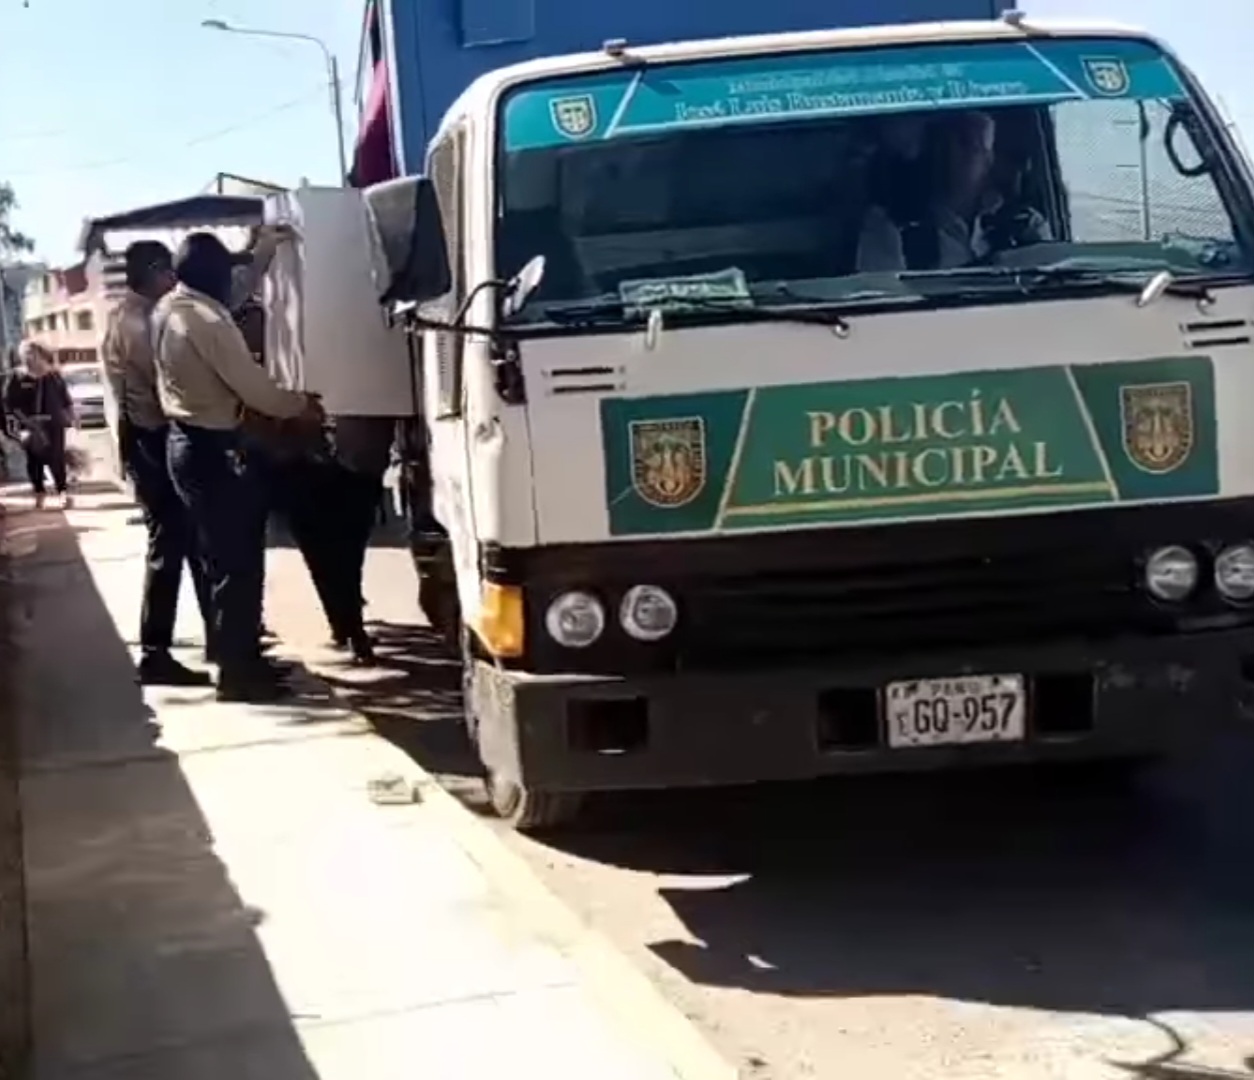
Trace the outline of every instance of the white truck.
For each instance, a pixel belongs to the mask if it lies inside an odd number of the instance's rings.
[[[381,289],[415,338],[436,535],[424,561],[424,606],[464,653],[467,718],[498,814],[527,829],[568,821],[588,791],[804,778],[833,773],[1084,759],[1138,762],[1205,733],[1242,698],[1254,673],[1254,368],[1254,195],[1249,171],[1200,83],[1168,48],[1141,32],[1107,25],[1038,23],[1011,12],[1003,20],[759,36],[636,48],[627,43],[508,67],[477,79],[447,112],[429,148],[426,173],[367,190],[382,262]]]

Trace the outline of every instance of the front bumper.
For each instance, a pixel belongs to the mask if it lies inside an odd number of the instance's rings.
[[[829,774],[921,770],[996,764],[1129,757],[1170,751],[1202,739],[1239,715],[1254,685],[1254,629],[1101,644],[1078,643],[889,657],[878,662],[739,673],[691,673],[633,678],[530,674],[474,663],[468,703],[485,766],[534,790],[582,791],[726,784],[810,778]],[[1021,742],[899,749],[888,748],[878,705],[878,688],[894,680],[985,673],[1027,675],[1027,737]]]

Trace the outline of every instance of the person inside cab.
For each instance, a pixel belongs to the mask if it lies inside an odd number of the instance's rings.
[[[928,133],[927,176],[932,194],[911,213],[882,201],[873,206],[862,226],[858,247],[857,268],[859,273],[951,269],[980,263],[1006,248],[1025,246],[1048,239],[1048,224],[1038,211],[1010,203],[992,183],[996,154],[996,123],[989,113],[963,110],[936,118]]]
[[[876,205],[884,210],[893,222],[905,222],[919,220],[927,209],[929,186],[924,160],[927,132],[927,115],[911,112],[886,117],[876,122],[875,148],[867,165],[866,190],[872,193]]]

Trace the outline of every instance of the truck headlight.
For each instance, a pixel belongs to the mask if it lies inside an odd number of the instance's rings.
[[[1199,569],[1196,557],[1186,548],[1175,544],[1154,550],[1147,559],[1144,571],[1145,588],[1156,598],[1168,602],[1177,602],[1185,599],[1193,592],[1198,583]]]
[[[1217,556],[1214,563],[1214,581],[1217,591],[1227,600],[1242,602],[1254,599],[1254,546],[1246,542],[1225,547]]]
[[[589,593],[581,591],[571,591],[559,595],[548,606],[545,616],[545,626],[550,637],[560,645],[570,648],[583,648],[591,645],[601,636],[605,628],[606,618],[604,607],[596,597]]]
[[[678,621],[678,607],[672,596],[661,587],[649,585],[637,585],[628,590],[620,605],[620,622],[625,632],[635,640],[645,642],[659,641],[673,631]]]

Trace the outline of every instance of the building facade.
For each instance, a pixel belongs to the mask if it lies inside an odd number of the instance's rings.
[[[22,263],[14,263],[0,266],[0,373],[10,370],[15,363],[17,350],[24,333],[24,322],[23,311],[26,288],[30,281],[42,275],[46,269],[42,264]]]
[[[27,281],[23,301],[23,329],[25,337],[46,347],[60,364],[93,363],[99,361],[99,350],[107,313],[124,290],[124,275],[117,257],[97,252],[83,262],[64,268],[49,268]]]
[[[85,263],[69,267],[51,268],[27,284],[23,308],[25,338],[46,347],[61,364],[91,362],[97,359],[99,317],[97,301],[89,289]]]

